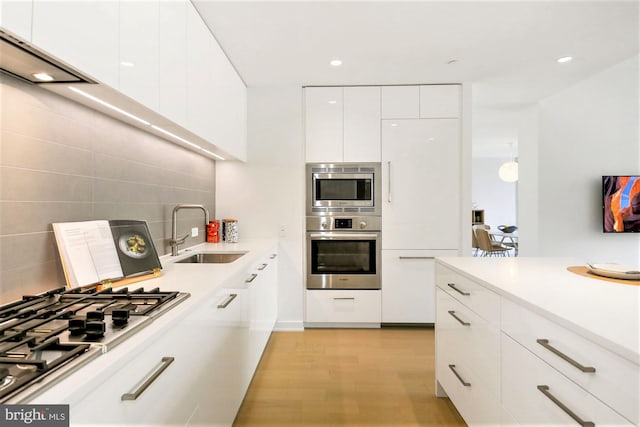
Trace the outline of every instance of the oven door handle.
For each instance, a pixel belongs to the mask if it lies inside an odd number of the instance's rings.
[[[367,233],[355,232],[353,233],[311,233],[309,238],[316,239],[320,239],[343,240],[369,240],[376,239],[380,236],[375,233]]]

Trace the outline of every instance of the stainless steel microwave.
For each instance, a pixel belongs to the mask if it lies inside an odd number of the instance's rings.
[[[381,168],[380,163],[308,163],[306,169],[307,216],[347,213],[365,215],[381,215],[381,199],[379,186]]]

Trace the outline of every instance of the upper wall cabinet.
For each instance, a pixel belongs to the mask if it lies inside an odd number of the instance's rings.
[[[305,91],[305,112],[306,162],[380,162],[380,87],[307,87]]]
[[[135,100],[158,112],[159,80],[159,1],[121,1],[119,7],[119,88],[121,92]]]
[[[423,85],[419,86],[387,86],[382,88],[382,119],[388,119],[440,118],[459,118],[460,114],[461,96],[460,85]]]
[[[241,160],[246,160],[246,87],[217,42],[213,37],[193,5],[187,3],[187,120],[189,129]]]
[[[33,17],[32,42],[49,53],[100,81],[114,88],[118,88],[119,76],[119,3],[115,1],[59,1],[33,0]]]
[[[4,1],[0,2],[0,26],[8,30],[26,41],[31,41],[32,19],[33,2],[30,0],[26,0],[22,1]]]
[[[187,127],[187,12],[188,0],[179,1],[160,1],[159,6],[159,87],[158,112],[180,126]]]

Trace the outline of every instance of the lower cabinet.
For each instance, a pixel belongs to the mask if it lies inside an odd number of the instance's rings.
[[[347,325],[365,327],[379,327],[381,320],[381,291],[377,290],[306,290],[306,303],[305,326],[338,326]]]
[[[131,358],[126,357],[126,363],[113,365],[104,380],[78,402],[71,405],[71,425],[94,424],[99,413],[100,424],[123,425],[231,425],[250,381],[241,369],[248,350],[247,295],[246,291],[235,289],[225,289],[200,305],[198,309],[178,323],[159,332],[133,350]]]

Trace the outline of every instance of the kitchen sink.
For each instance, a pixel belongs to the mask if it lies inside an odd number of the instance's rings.
[[[191,256],[176,262],[177,263],[230,263],[235,261],[247,253],[248,252],[237,252],[233,253],[201,253],[195,254]]]

